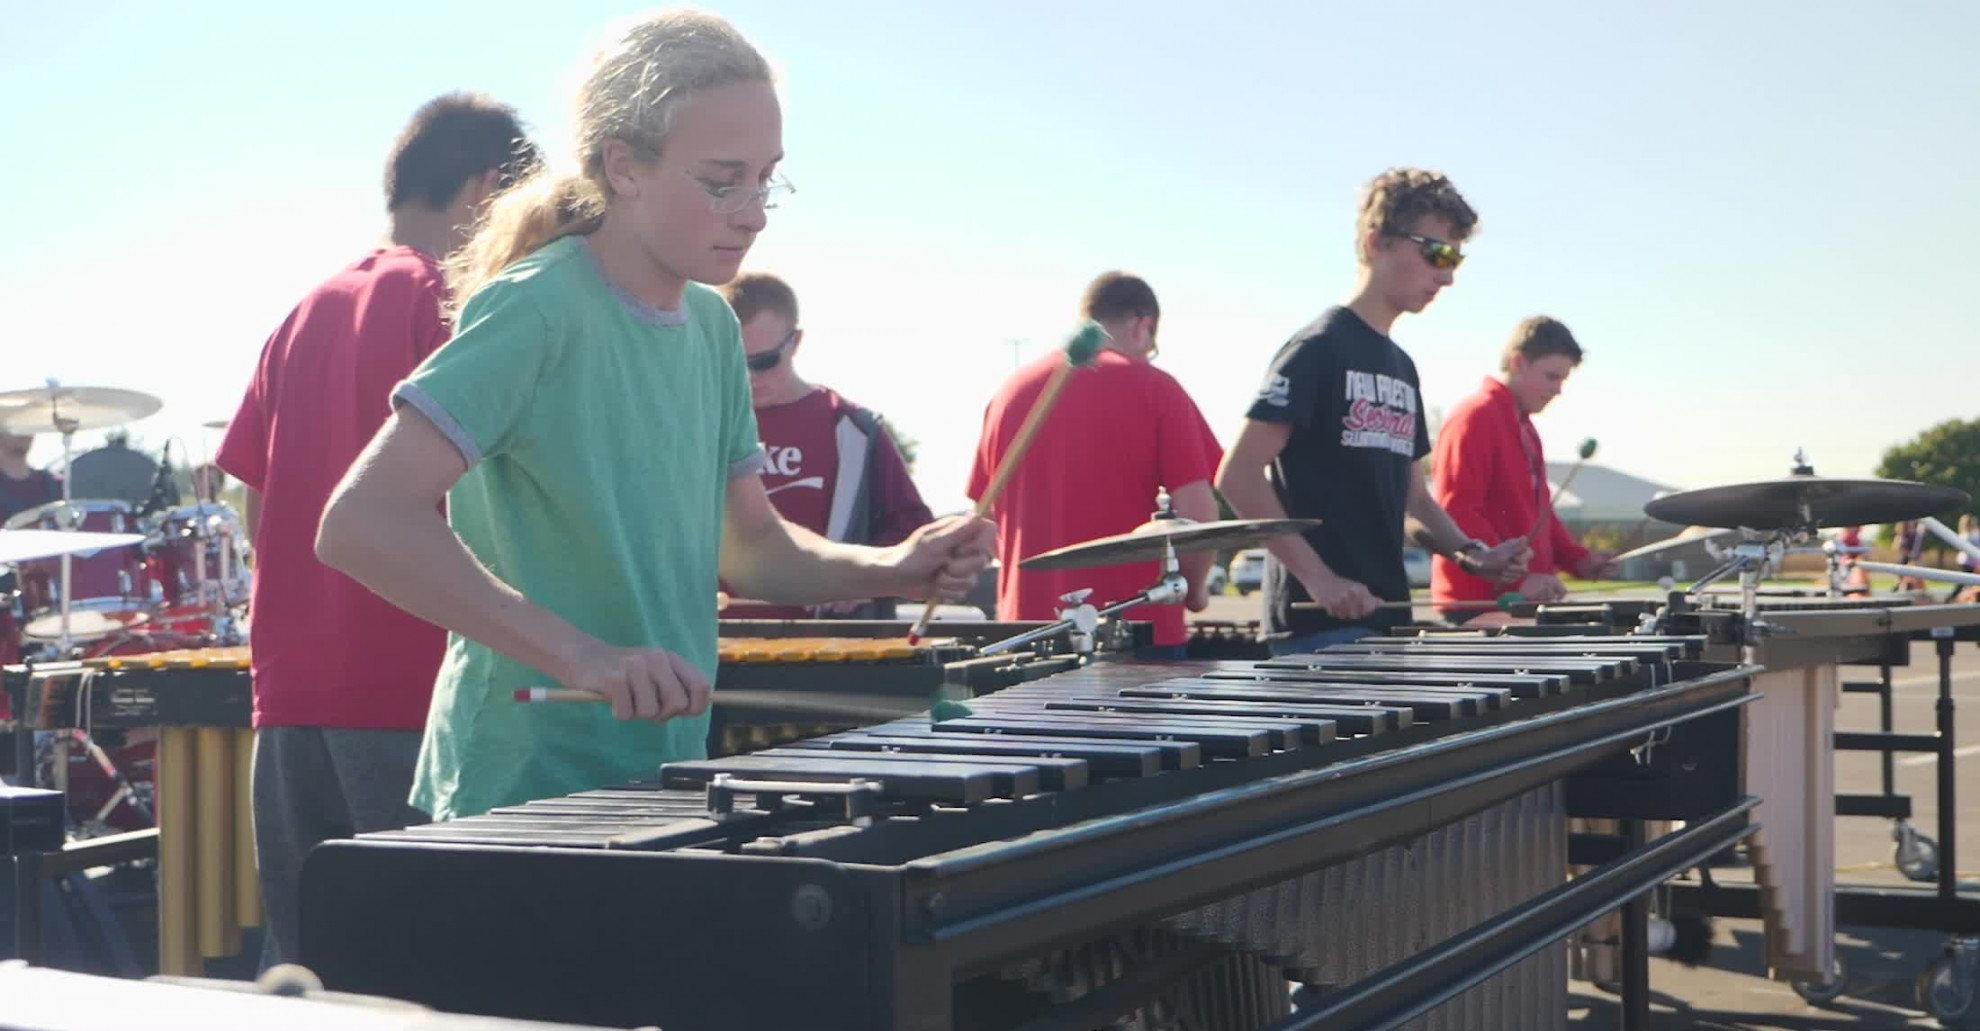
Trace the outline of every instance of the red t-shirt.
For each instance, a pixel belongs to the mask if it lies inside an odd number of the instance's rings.
[[[1433,452],[1433,495],[1462,530],[1489,545],[1533,532],[1542,504],[1549,506],[1546,522],[1530,541],[1529,573],[1553,573],[1577,564],[1589,551],[1574,540],[1551,509],[1552,489],[1546,479],[1544,454],[1539,436],[1505,384],[1488,377],[1479,391],[1455,405],[1439,431]],[[1432,564],[1432,601],[1438,603],[1454,600],[1490,601],[1505,593],[1508,587],[1465,572],[1444,556],[1436,556]]]
[[[904,459],[890,437],[871,420],[856,420],[853,413],[865,411],[828,388],[818,387],[794,402],[755,409],[759,433],[769,464],[760,475],[773,505],[786,520],[833,540],[880,546],[896,544],[933,518],[912,480]],[[807,619],[815,613],[803,606],[733,606],[722,613],[727,618],[772,619]],[[856,481],[863,470],[863,485],[849,481],[842,487],[842,472]]]
[[[1222,455],[1220,444],[1183,388],[1167,372],[1112,351],[1101,351],[1093,366],[1074,372],[992,508],[998,527],[1000,563],[998,617],[1007,620],[1056,619],[1061,594],[1092,587],[1088,602],[1100,606],[1122,600],[1153,584],[1160,574],[1160,562],[1053,571],[1019,569],[1020,560],[1073,543],[1128,532],[1151,517],[1159,487],[1177,488],[1212,478]],[[1005,382],[988,406],[966,493],[978,499],[1062,357],[1056,352],[1024,366]],[[1185,644],[1184,608],[1180,604],[1131,608],[1123,618],[1154,622],[1156,645]]]
[[[308,726],[373,729],[420,729],[447,639],[443,630],[405,613],[348,577],[318,562],[313,551],[317,528],[331,491],[388,417],[390,391],[446,340],[444,277],[431,259],[409,247],[375,251],[306,295],[270,339],[217,455],[217,465],[262,495],[251,601],[251,643],[255,727]]]

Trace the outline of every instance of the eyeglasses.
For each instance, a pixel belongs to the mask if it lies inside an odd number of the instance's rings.
[[[713,184],[683,170],[683,174],[711,197],[710,210],[718,214],[733,214],[741,211],[754,201],[761,200],[765,210],[777,208],[781,198],[794,194],[796,188],[780,175],[762,187],[726,186]]]
[[[1419,243],[1420,253],[1424,260],[1439,270],[1453,270],[1461,265],[1465,257],[1457,246],[1444,241],[1417,234],[1403,233],[1390,233],[1389,235]]]
[[[751,372],[766,372],[778,365],[787,349],[794,343],[798,335],[798,330],[794,330],[781,342],[771,349],[747,356],[746,363]]]

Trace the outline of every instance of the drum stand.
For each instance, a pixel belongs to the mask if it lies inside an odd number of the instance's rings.
[[[993,655],[1071,630],[1076,653],[1084,655],[1092,653],[1094,637],[1101,620],[1140,605],[1180,604],[1187,596],[1187,580],[1182,576],[1173,543],[1164,541],[1163,574],[1157,582],[1130,598],[1098,609],[1085,603],[1091,589],[1072,592],[1061,599],[1074,607],[1062,611],[1060,621],[1009,639],[988,645],[979,650],[979,655]]]
[[[61,435],[63,452],[62,505],[59,523],[64,529],[74,531],[80,518],[72,506],[72,453],[73,437],[79,426],[78,421],[58,414],[53,419],[54,425]],[[66,659],[72,646],[71,626],[72,555],[64,551],[60,558],[60,627],[57,643],[58,655]]]

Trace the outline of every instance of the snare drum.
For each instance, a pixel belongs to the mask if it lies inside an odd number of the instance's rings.
[[[141,548],[119,547],[71,557],[70,638],[81,641],[98,639],[128,630],[146,619],[146,581]],[[17,514],[5,522],[8,529],[80,530],[89,532],[129,533],[137,523],[133,506],[118,500],[55,501]],[[61,635],[61,557],[53,557],[20,562],[16,565],[24,619],[22,635],[31,640],[55,640]]]
[[[232,506],[219,502],[203,502],[172,509],[159,518],[158,528],[150,544],[155,574],[162,590],[163,606],[153,619],[160,624],[186,633],[210,629],[216,608],[227,609],[247,604],[251,583],[245,560],[245,537],[241,522]]]

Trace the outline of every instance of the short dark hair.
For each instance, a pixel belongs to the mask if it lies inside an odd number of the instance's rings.
[[[1149,317],[1159,321],[1160,309],[1154,292],[1146,281],[1137,276],[1119,271],[1110,271],[1100,275],[1089,284],[1081,303],[1081,315],[1098,323],[1128,317]]]
[[[1568,357],[1573,365],[1579,365],[1583,358],[1583,351],[1571,332],[1562,322],[1549,316],[1539,315],[1522,320],[1514,329],[1502,354],[1502,371],[1510,371],[1511,359],[1517,353],[1530,361],[1559,354]]]
[[[395,142],[386,166],[384,182],[388,210],[393,210],[410,201],[418,201],[438,210],[451,202],[466,183],[492,169],[500,170],[504,189],[534,168],[539,157],[512,108],[479,94],[456,92],[440,96],[421,106]]]
[[[784,316],[795,329],[799,318],[798,302],[794,292],[788,284],[776,276],[765,273],[748,273],[738,276],[722,286],[720,291],[735,313],[739,323],[747,323],[759,314],[768,313]]]

